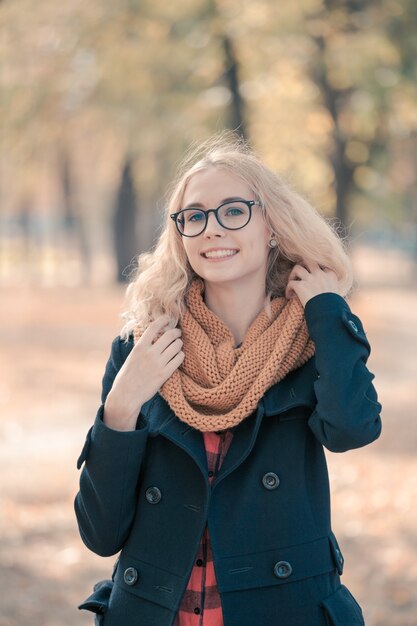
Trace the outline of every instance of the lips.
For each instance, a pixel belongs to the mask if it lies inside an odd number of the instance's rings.
[[[240,251],[236,251],[234,254],[220,255],[221,256],[205,257],[202,253],[202,258],[209,264],[217,264],[215,263],[223,264],[227,261],[231,260],[236,257],[239,252]]]
[[[211,249],[213,250],[208,250],[204,252],[200,253],[200,255],[207,259],[212,258],[220,258],[234,256],[240,251],[237,249]],[[209,257],[205,255],[212,252],[215,253],[221,253],[226,252],[228,253],[233,252],[233,254],[219,254],[219,256]]]

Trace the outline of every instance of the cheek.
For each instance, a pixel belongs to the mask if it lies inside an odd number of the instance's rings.
[[[250,254],[250,257],[259,261],[263,260],[267,257],[269,249],[263,233],[259,233],[259,234],[252,237],[246,241],[243,247],[243,250]]]
[[[256,254],[258,258],[265,256],[270,248],[268,247],[268,243],[270,239],[270,235],[268,230],[264,223],[258,215],[258,221],[254,224],[254,228],[250,235],[247,239],[247,244],[251,251]]]
[[[198,263],[200,259],[200,256],[198,251],[196,247],[191,243],[187,242],[188,243],[184,244],[184,249],[187,257],[190,263],[193,264]]]

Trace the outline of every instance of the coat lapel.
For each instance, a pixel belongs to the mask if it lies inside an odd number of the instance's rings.
[[[314,387],[314,381],[318,378],[315,367],[315,360],[313,356],[302,366],[290,372],[280,381],[267,390],[263,398],[266,416],[277,415],[295,406],[306,406],[314,409],[317,402]]]
[[[290,373],[283,379],[268,389],[259,402],[256,410],[247,418],[241,422],[235,430],[233,439],[217,476],[212,485],[213,490],[218,483],[241,464],[251,452],[255,444],[262,420],[281,413],[295,406],[307,406],[313,410],[316,402],[313,384],[314,359],[310,359],[305,365]]]
[[[152,402],[146,415],[149,425],[149,432],[150,436],[162,435],[183,449],[191,455],[205,477],[207,477],[208,469],[206,454],[202,433],[183,422],[176,416],[164,398],[158,392]]]
[[[286,377],[267,390],[254,412],[239,424],[234,430],[234,434],[230,447],[214,482],[212,488],[226,476],[243,462],[250,453],[255,443],[260,426],[263,418],[280,414],[288,409],[299,405],[314,408],[316,401],[313,383],[316,376],[313,357],[301,367],[286,375]],[[158,393],[142,409],[148,420],[150,436],[162,435],[187,452],[194,460],[200,469],[208,484],[208,468],[203,436],[201,432],[178,419],[163,397]]]

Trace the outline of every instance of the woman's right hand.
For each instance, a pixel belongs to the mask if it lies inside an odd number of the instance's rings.
[[[111,389],[105,401],[103,420],[106,425],[113,429],[122,431],[135,430],[136,422],[142,406],[148,400],[160,389],[163,384],[181,364],[185,356],[182,350],[181,330],[178,328],[163,330],[169,321],[169,316],[163,315],[154,320],[145,330],[129,354],[115,378]]]

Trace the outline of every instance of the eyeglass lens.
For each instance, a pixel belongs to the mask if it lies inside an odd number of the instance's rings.
[[[245,203],[237,201],[233,201],[222,206],[218,212],[218,217],[222,226],[228,229],[239,229],[246,225],[250,217],[250,209]],[[206,222],[206,215],[204,211],[197,209],[190,208],[180,212],[177,219],[178,226],[182,233],[188,236],[195,236],[201,233],[204,229]]]

